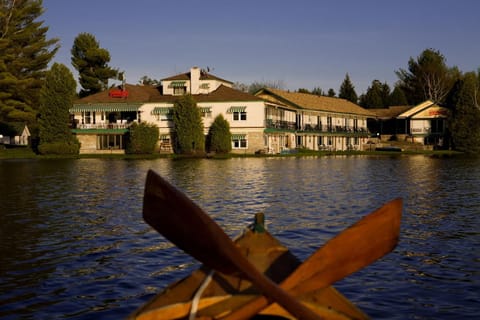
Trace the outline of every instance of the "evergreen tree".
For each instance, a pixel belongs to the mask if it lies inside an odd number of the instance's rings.
[[[39,136],[40,140],[39,151],[42,153],[48,153],[65,154],[78,153],[79,149],[79,145],[69,128],[69,119],[70,121],[69,108],[73,105],[73,101],[76,95],[76,83],[72,74],[68,68],[62,64],[54,63],[50,71],[47,72],[45,82],[40,92],[40,99]]]
[[[207,148],[209,152],[224,153],[229,153],[232,148],[232,144],[230,128],[228,121],[220,114],[214,120],[212,124],[209,129],[209,132],[207,136]]]
[[[400,80],[399,84],[404,91],[410,104],[414,105],[422,102],[426,100],[430,100],[437,103],[442,103],[459,75],[458,68],[448,68],[446,64],[446,59],[439,51],[432,49],[425,49],[417,59],[410,58],[408,65],[408,70],[402,69],[395,72]]]
[[[479,78],[472,72],[465,74],[464,78],[456,82],[454,87],[454,91],[449,97],[448,101],[454,105],[450,105],[452,112],[450,120],[449,127],[452,139],[453,145],[456,150],[462,151],[468,153],[480,154],[480,128],[478,125],[480,122],[480,109],[476,102],[477,96],[472,94],[473,92],[477,92]]]
[[[408,105],[408,101],[404,92],[401,88],[400,86],[395,86],[394,89],[390,95],[388,101],[388,105],[391,106],[403,106]]]
[[[319,87],[314,87],[311,93],[315,95],[321,96],[325,94],[324,93],[323,90]]]
[[[365,108],[382,108],[386,106],[386,102],[384,99],[385,91],[384,93],[385,88],[379,80],[373,80],[371,86],[367,90],[366,94],[362,95],[359,100],[360,100],[360,105]]]
[[[46,35],[49,28],[42,26],[44,22],[37,19],[44,13],[41,1],[29,0],[16,1],[10,0],[0,1],[0,122],[23,122],[28,124],[31,130],[35,125],[39,102],[39,95],[49,63],[59,48],[57,39],[47,40]]]
[[[191,95],[184,95],[177,100],[174,104],[173,111],[174,135],[174,148],[176,153],[182,154],[205,153],[205,137],[203,131],[203,124],[200,111]]]
[[[381,85],[381,95],[384,107],[388,107],[389,105],[389,99],[391,92],[389,85],[385,82]]]
[[[343,82],[342,83],[340,88],[338,97],[341,98],[345,99],[354,103],[358,103],[358,97],[356,93],[353,85],[348,74],[349,73],[347,73]]]
[[[327,96],[330,97],[335,97],[336,95],[336,93],[333,88],[330,88],[328,91]]]
[[[108,89],[108,79],[117,79],[119,75],[118,70],[111,68],[108,64],[110,61],[110,53],[105,49],[101,48],[97,40],[92,34],[86,33],[81,33],[75,38],[73,46],[71,50],[72,57],[71,60],[72,64],[79,73],[79,82],[82,88],[80,91],[80,97],[84,97]]]

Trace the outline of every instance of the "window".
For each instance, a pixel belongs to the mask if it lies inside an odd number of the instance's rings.
[[[186,92],[186,81],[172,81],[168,86],[169,88],[173,88],[173,94],[176,95],[184,95]]]
[[[174,89],[174,95],[184,95],[186,92],[186,87],[176,87],[172,88]]]
[[[231,113],[234,121],[243,121],[247,120],[247,118],[246,107],[230,107],[227,111],[227,113]]]
[[[332,131],[333,128],[332,117],[328,116],[327,119],[327,127],[328,131]]]
[[[318,145],[320,146],[324,144],[324,137],[323,136],[319,136],[318,139]]]
[[[169,114],[158,115],[157,117],[157,121],[172,121],[173,119],[173,114],[169,113]]]
[[[173,108],[169,107],[156,107],[152,110],[151,114],[155,116],[157,121],[171,121],[173,118]],[[140,122],[140,118],[139,116],[139,120]]]
[[[297,140],[296,143],[298,147],[302,146],[302,136],[297,136]]]
[[[247,148],[247,140],[245,139],[237,139],[233,140],[233,148],[236,149],[242,149]]]
[[[244,111],[240,111],[242,112],[233,112],[233,120],[238,121],[243,121],[247,120],[247,113]]]
[[[82,123],[85,124],[91,124],[92,122],[92,113],[88,111],[84,112],[83,111],[82,119]]]
[[[246,134],[232,134],[232,148],[235,149],[246,149],[247,147],[247,143]]]
[[[122,135],[98,135],[97,138],[97,150],[121,149],[123,149],[124,143],[124,136]]]
[[[212,116],[212,112],[211,107],[200,107],[201,116],[204,118],[211,118]]]

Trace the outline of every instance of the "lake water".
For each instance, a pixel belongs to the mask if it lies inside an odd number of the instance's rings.
[[[58,160],[0,160],[0,319],[51,319],[56,318],[89,319],[93,318],[114,319],[124,318],[168,284],[185,276],[199,266],[197,262],[165,240],[142,221],[141,212],[145,176],[148,169],[154,169],[186,193],[203,208],[234,238],[251,221],[255,212],[264,211],[268,230],[300,258],[305,259],[330,238],[363,216],[393,198],[404,197],[404,207],[401,236],[397,248],[387,256],[335,285],[340,291],[374,319],[452,319],[477,317],[480,310],[480,160],[464,158],[437,159],[425,156],[334,156],[295,158],[254,158],[219,160],[124,160],[102,159]]]

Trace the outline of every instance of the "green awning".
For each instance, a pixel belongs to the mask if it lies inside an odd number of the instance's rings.
[[[169,85],[169,87],[185,87],[185,85],[186,81],[172,81]]]
[[[233,107],[234,106],[230,107],[227,111],[228,113],[241,112],[245,112],[246,108],[246,106],[241,106]]]
[[[156,107],[152,110],[151,114],[156,115],[167,115],[172,114],[173,110],[173,108],[169,107]]]
[[[201,113],[211,113],[212,111],[211,112],[212,107],[199,107]]]
[[[142,105],[141,103],[93,103],[91,104],[74,104],[72,108],[68,109],[70,113],[89,112],[137,112]]]
[[[233,140],[242,140],[246,139],[246,134],[233,134],[231,135],[232,139]]]

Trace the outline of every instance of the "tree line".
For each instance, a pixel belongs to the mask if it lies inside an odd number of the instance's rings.
[[[20,122],[28,125],[37,144],[44,144],[44,151],[52,147],[47,145],[60,142],[65,145],[65,150],[74,150],[78,144],[74,139],[68,137],[68,111],[74,99],[87,96],[108,89],[109,80],[125,81],[124,72],[109,66],[110,54],[108,50],[101,47],[93,34],[81,33],[75,39],[71,49],[71,64],[79,73],[80,92],[76,93],[76,82],[67,66],[55,63],[48,67],[60,47],[58,38],[47,39],[48,27],[39,19],[44,11],[41,0],[5,0],[0,3],[0,129],[5,131],[11,124]],[[348,73],[339,88],[338,94],[331,88],[325,91],[318,87],[311,89],[299,88],[298,92],[342,98],[366,108],[384,108],[396,105],[415,105],[429,99],[450,109],[451,115],[449,122],[449,133],[453,147],[461,151],[480,153],[480,129],[477,124],[480,117],[480,109],[478,104],[480,87],[480,70],[465,72],[460,71],[456,66],[451,67],[446,64],[446,58],[437,50],[429,48],[420,53],[417,58],[409,57],[407,68],[394,71],[398,78],[392,90],[389,85],[374,79],[364,94],[358,95]],[[275,88],[284,89],[283,82],[254,82],[249,85],[235,83],[234,87],[240,90],[253,93],[266,86]],[[158,85],[160,81],[144,76],[138,81],[143,84]]]

